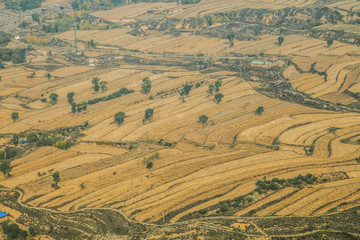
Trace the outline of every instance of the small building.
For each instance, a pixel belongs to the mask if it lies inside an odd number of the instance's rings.
[[[2,211],[0,211],[0,222],[5,221],[8,219],[8,214]]]
[[[96,66],[98,62],[98,60],[93,58],[88,60],[88,65],[92,67]]]
[[[271,62],[263,61],[259,61],[255,60],[250,63],[250,65],[251,67],[262,68],[268,69],[274,67],[280,67],[284,65],[284,61],[279,60]]]

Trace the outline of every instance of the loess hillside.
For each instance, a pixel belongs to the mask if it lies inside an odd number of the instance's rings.
[[[182,4],[162,2],[130,4],[112,9],[90,13],[92,17],[121,26],[106,30],[77,30],[79,53],[74,52],[74,30],[48,34],[53,46],[35,46],[24,64],[5,63],[5,68],[0,70],[0,151],[7,147],[16,148],[18,152],[11,160],[11,176],[0,175],[1,191],[19,191],[19,201],[0,201],[0,206],[12,212],[12,218],[25,226],[42,229],[41,217],[45,210],[75,230],[65,237],[93,238],[95,234],[118,233],[101,225],[111,218],[129,220],[129,230],[135,222],[146,223],[148,234],[138,239],[162,239],[166,231],[170,240],[214,232],[242,233],[234,239],[251,238],[294,237],[331,232],[327,239],[337,239],[337,232],[359,237],[360,229],[352,225],[339,230],[329,223],[335,215],[357,218],[360,204],[360,48],[356,42],[356,32],[351,28],[341,39],[336,24],[354,26],[360,6],[358,1],[233,1],[203,0],[197,4]],[[307,219],[316,219],[310,228],[276,231],[271,228],[272,219],[289,219],[296,225]],[[94,91],[93,78],[107,82],[107,88]],[[55,225],[55,231],[46,234],[56,239],[62,237],[64,229]],[[93,220],[76,220],[82,211],[93,212]],[[142,93],[143,80],[149,78],[152,88],[148,94]],[[121,125],[114,122],[114,115],[123,111],[126,117]],[[24,42],[12,40],[7,46],[13,48],[27,46]],[[54,172],[60,172],[59,189],[52,185]],[[39,143],[42,137],[61,140],[48,144]],[[146,109],[153,109],[153,117],[143,120]],[[125,88],[128,92],[114,98],[108,97]],[[68,92],[74,92],[74,106],[68,102]],[[180,94],[187,84],[192,87],[188,94]],[[19,135],[19,144],[12,144],[13,134]],[[210,87],[220,82],[221,86],[211,93]],[[201,115],[209,117],[205,123],[198,122]],[[155,224],[164,224],[164,229],[155,231]],[[19,120],[11,119],[12,112],[19,113]],[[50,96],[57,93],[57,102],[51,102]],[[101,213],[109,210],[109,218],[105,219]],[[219,103],[215,96],[219,93],[224,95]],[[75,221],[83,222],[81,226],[70,226]],[[50,0],[42,4],[49,5],[60,2]],[[322,15],[318,17],[309,17],[314,11]],[[36,134],[37,139],[29,142],[29,136]],[[247,18],[240,18],[242,11],[247,11]],[[284,37],[283,43],[279,43],[279,35]],[[38,216],[31,222],[31,213]],[[63,148],[58,142],[69,144]],[[184,235],[176,235],[177,228]],[[88,47],[91,40],[96,46]],[[181,223],[191,226],[187,230]],[[102,235],[98,239],[111,239]],[[27,216],[19,213],[26,210]],[[329,44],[329,37],[335,40]]]

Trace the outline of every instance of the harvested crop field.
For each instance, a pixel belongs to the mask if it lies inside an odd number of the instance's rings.
[[[110,26],[109,20],[118,24],[107,30],[77,30],[77,38],[82,46],[79,53],[73,50],[74,30],[50,34],[54,43],[53,56],[44,52],[42,58],[22,64],[5,63],[5,69],[0,69],[0,154],[4,159],[16,149],[15,157],[11,159],[11,175],[0,174],[0,186],[21,192],[19,202],[38,210],[78,213],[85,209],[117,211],[132,219],[146,223],[173,223],[168,226],[192,219],[209,218],[271,217],[265,219],[329,216],[360,206],[359,186],[360,182],[360,112],[359,108],[360,68],[359,46],[342,39],[328,43],[324,32],[320,35],[310,34],[307,25],[298,28],[284,24],[258,24],[248,19],[244,22],[205,24],[196,30],[187,27],[169,26],[159,27],[165,12],[168,18],[182,18],[208,21],[207,17],[214,13],[226,13],[251,6],[256,9],[293,9],[286,7],[310,8],[321,3],[311,0],[289,1],[227,1],[203,0],[198,4],[182,4],[161,2],[131,4],[110,10],[95,12],[91,15],[104,18],[99,23]],[[358,7],[356,1],[346,1],[332,7],[344,10]],[[231,37],[229,30],[248,29],[247,35]],[[308,20],[309,25],[328,21],[331,12],[322,18]],[[146,22],[154,16],[154,26]],[[55,178],[57,171],[61,175],[58,183]],[[279,42],[279,35],[284,37],[284,43]],[[329,10],[320,9],[318,15]],[[253,230],[268,237],[258,229]],[[225,231],[235,232],[230,228]]]
[[[350,171],[360,170],[353,159],[359,153],[359,149],[338,141],[358,132],[339,131],[357,125],[360,118],[357,114],[337,114],[273,100],[261,95],[232,72],[206,73],[191,71],[184,73],[165,71],[154,73],[155,65],[151,71],[141,70],[135,65],[125,65],[121,67],[107,70],[71,67],[53,72],[54,79],[23,90],[20,95],[35,98],[54,92],[59,95],[58,103],[35,107],[34,103],[28,104],[34,108],[21,110],[19,122],[11,123],[10,110],[2,112],[3,117],[1,132],[10,133],[17,129],[28,129],[51,130],[57,127],[79,125],[87,121],[91,127],[85,130],[79,144],[67,150],[60,150],[53,147],[40,148],[29,155],[14,161],[13,177],[8,179],[1,177],[1,184],[8,187],[17,186],[24,190],[24,200],[27,204],[66,211],[87,207],[109,207],[117,209],[142,221],[160,221],[165,214],[170,221],[177,221],[191,213],[241,195],[249,194],[255,187],[254,182],[264,177],[292,177],[309,172],[316,174],[322,173],[321,166],[326,162],[327,166],[326,172]],[[293,194],[298,190],[284,188],[283,192],[275,193],[237,212],[238,216],[256,211],[263,215],[274,214],[278,215],[297,214],[309,215],[327,209],[328,202],[321,198],[315,201],[317,195],[311,195],[299,203],[283,197]],[[92,98],[107,95],[123,87],[134,90],[136,92],[113,100],[90,105],[85,112],[71,114],[71,108],[66,99],[66,93],[74,90],[76,102],[80,102]],[[213,100],[213,95],[207,93],[208,85],[222,78],[221,92],[225,97],[218,105]],[[108,90],[103,93],[94,93],[90,80],[95,76],[108,82]],[[148,76],[152,82],[151,94],[154,98],[149,100],[149,95],[140,94],[141,80]],[[196,85],[184,102],[180,101],[178,90],[187,82]],[[51,189],[51,174],[58,170],[62,176],[59,189]],[[123,125],[119,126],[114,123],[113,116],[117,111],[124,111],[127,116]],[[7,98],[2,107],[13,109],[24,102],[15,98]],[[154,108],[154,116],[150,122],[142,123],[145,108]],[[322,196],[338,191],[344,186],[340,183],[318,193]],[[307,156],[304,146],[309,146],[315,142],[314,156]],[[210,119],[205,125],[198,123],[198,117],[205,113]],[[146,160],[156,153],[152,169],[146,169]],[[261,116],[253,113],[260,104],[266,110]],[[284,208],[280,209],[269,204],[278,200]],[[335,136],[327,131],[331,127],[338,129]],[[112,143],[126,143],[124,147],[115,147]],[[360,178],[352,176],[351,181],[356,184]],[[278,141],[279,150],[275,150],[274,141]],[[169,142],[168,148],[158,141]],[[126,146],[136,146],[130,152]],[[309,206],[307,200],[315,203]],[[325,134],[329,137],[317,138]],[[331,153],[327,150],[331,143]],[[289,201],[288,206],[281,201]],[[346,155],[342,150],[346,146]],[[336,203],[342,204],[339,198]],[[350,187],[348,195],[352,194]],[[292,145],[295,149],[290,151]]]

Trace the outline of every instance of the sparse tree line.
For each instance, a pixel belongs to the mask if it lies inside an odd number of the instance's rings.
[[[127,117],[124,112],[119,112],[114,115],[114,122],[119,126],[123,124],[126,117]],[[144,125],[147,121],[151,121],[153,117],[154,111],[154,109],[149,108],[145,110],[143,119],[142,120],[142,121]]]
[[[224,96],[223,94],[219,92],[222,85],[222,80],[218,80],[213,84],[209,84],[207,94],[215,95],[213,101],[219,104]],[[179,92],[180,96],[179,99],[185,102],[185,97],[189,96],[193,86],[186,82],[182,87]],[[149,94],[152,87],[150,77],[146,77],[142,80],[141,91],[144,94]],[[114,115],[114,123],[120,126],[124,123],[126,116],[124,112],[119,112]],[[142,120],[144,125],[147,121],[151,121],[155,110],[150,108],[145,110],[144,116]],[[204,125],[206,124],[209,118],[205,115],[200,115],[198,122]],[[260,116],[264,111],[264,106],[259,106],[254,113]]]

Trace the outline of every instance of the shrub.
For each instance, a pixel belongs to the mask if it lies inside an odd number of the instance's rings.
[[[2,229],[3,227],[3,232],[7,235],[8,239],[27,239],[28,234],[27,231],[20,229],[18,225],[14,223],[8,224],[11,222],[9,221],[5,221],[1,223]]]
[[[142,81],[143,83],[141,87],[141,92],[145,94],[151,93],[150,92],[152,87],[151,82],[149,77],[145,77]]]
[[[92,82],[94,91],[97,92],[99,92],[100,86],[99,84],[100,78],[96,77],[94,78],[93,78]]]
[[[56,142],[55,145],[56,147],[64,150],[68,148],[69,147],[69,143],[66,141],[58,141],[60,142]]]
[[[154,110],[149,108],[150,109],[146,109],[145,112],[144,118],[143,121],[149,120],[153,118],[152,117],[154,112]]]
[[[245,200],[243,196],[238,196],[240,197],[235,198],[235,202],[238,203],[243,203]]]
[[[29,143],[38,141],[39,140],[38,136],[34,133],[30,133],[26,138],[26,139]]]
[[[68,92],[67,95],[68,103],[71,104],[74,102],[74,97],[75,93],[73,92]]]
[[[259,106],[255,112],[255,114],[260,115],[264,112],[264,107],[263,106]]]
[[[5,150],[6,155],[6,159],[14,158],[18,152],[18,149],[14,147],[6,147]]]
[[[200,2],[202,0],[181,0],[181,3],[184,4],[196,4]]]
[[[14,122],[19,119],[19,113],[17,112],[13,112],[11,115],[11,117]]]
[[[220,208],[220,212],[224,212],[228,211],[228,206],[226,205],[222,205]]]
[[[93,99],[88,100],[87,104],[88,103],[90,105],[95,104],[102,101],[108,101],[117,98],[121,97],[121,96],[129,94],[134,92],[133,90],[129,90],[126,88],[122,88],[122,89],[104,97],[101,97]]]
[[[273,190],[278,190],[280,188],[278,184],[274,182],[271,182],[269,186],[270,189]]]
[[[204,124],[208,121],[208,117],[205,115],[201,115],[199,118],[199,122],[203,124]]]
[[[119,112],[115,114],[114,118],[114,122],[119,125],[122,125],[124,121],[125,117],[126,117],[124,112]]]
[[[218,104],[219,104],[224,96],[224,95],[220,93],[216,93],[218,94],[215,94],[214,99],[214,101]]]
[[[198,211],[200,214],[207,214],[208,210],[207,212],[207,209],[202,209]]]
[[[0,166],[0,170],[4,175],[9,174],[12,168],[11,165],[10,161],[5,161],[1,163]]]
[[[151,169],[153,166],[153,162],[149,161],[151,162],[148,162],[146,167],[149,169]]]
[[[281,46],[284,41],[284,37],[280,36],[279,38],[278,36],[278,45]]]
[[[58,99],[58,94],[54,93],[51,93],[49,97],[52,103],[56,103]]]

